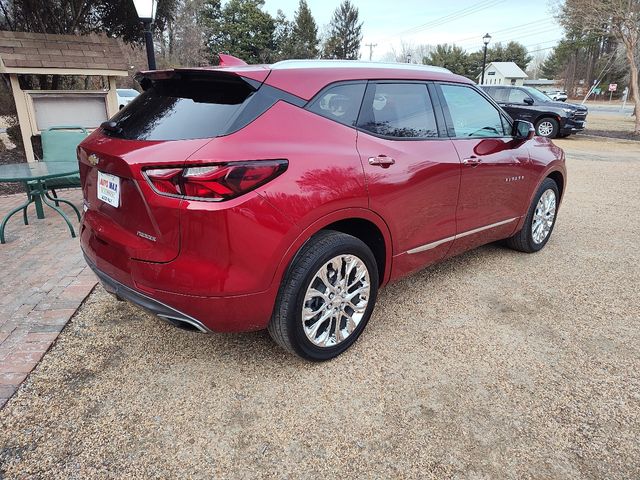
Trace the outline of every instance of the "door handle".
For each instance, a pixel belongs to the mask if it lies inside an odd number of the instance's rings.
[[[462,162],[464,165],[474,167],[478,166],[482,161],[481,157],[472,156],[471,157],[464,159]]]
[[[389,157],[385,155],[377,155],[379,156],[369,158],[368,161],[370,165],[379,166],[383,168],[387,168],[395,163],[395,160],[391,157]]]

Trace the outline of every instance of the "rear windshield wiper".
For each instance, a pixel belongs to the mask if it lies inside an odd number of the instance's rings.
[[[118,126],[118,122],[112,121],[105,121],[99,126],[103,129],[110,132],[117,134],[121,134],[123,133],[123,129],[122,128]]]

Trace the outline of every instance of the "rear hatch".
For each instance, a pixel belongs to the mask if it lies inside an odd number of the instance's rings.
[[[167,262],[175,259],[180,250],[180,209],[183,199],[159,195],[151,187],[143,173],[150,168],[182,167],[190,156],[214,138],[226,133],[229,127],[240,114],[269,72],[265,69],[247,70],[247,77],[226,69],[207,70],[179,70],[152,72],[138,78],[145,91],[81,144],[78,151],[85,210],[83,224],[89,230],[83,236],[83,243],[88,243],[91,250],[118,257],[118,252],[125,252],[128,258],[152,262]]]

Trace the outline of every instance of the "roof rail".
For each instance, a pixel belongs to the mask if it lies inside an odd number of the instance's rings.
[[[273,64],[269,67],[274,70],[316,68],[365,68],[378,69],[382,68],[391,69],[402,69],[434,72],[453,73],[445,68],[436,66],[401,63],[374,62],[354,60],[323,60],[285,60]]]

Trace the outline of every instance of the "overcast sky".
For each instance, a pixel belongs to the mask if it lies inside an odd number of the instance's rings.
[[[373,60],[379,60],[394,47],[399,51],[401,41],[414,44],[454,43],[470,51],[482,48],[482,36],[489,32],[493,37],[491,43],[515,40],[521,42],[531,51],[541,49],[546,52],[562,37],[562,31],[553,18],[551,4],[558,0],[448,0],[395,0],[387,1],[365,0],[351,0],[358,9],[363,26],[362,59],[369,59],[369,48],[363,45],[370,43],[378,44],[373,51]],[[342,0],[306,0],[321,31],[329,22],[333,12]],[[278,9],[282,9],[288,18],[292,19],[299,0],[265,0],[265,9],[275,17]]]

